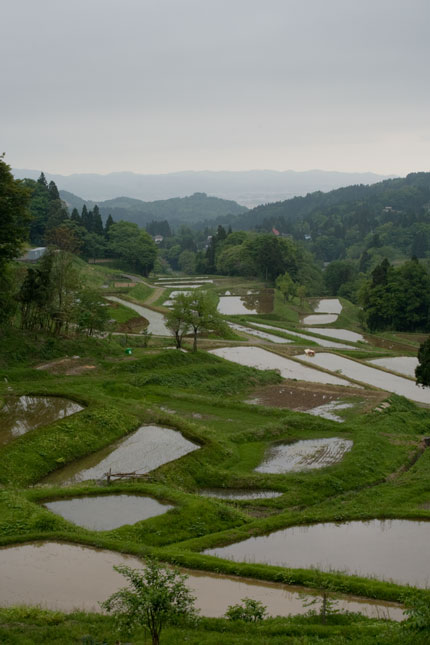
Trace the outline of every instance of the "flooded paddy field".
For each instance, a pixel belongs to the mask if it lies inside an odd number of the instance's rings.
[[[151,497],[139,495],[120,494],[71,498],[44,503],[46,508],[67,520],[90,530],[97,530],[102,531],[115,529],[126,524],[133,524],[165,513],[174,506],[161,503]]]
[[[8,397],[5,402],[4,406],[0,408],[0,445],[5,444],[14,439],[32,430],[51,423],[76,413],[84,409],[81,405],[73,401],[63,398],[51,396],[26,396],[17,397]]]
[[[412,381],[402,377],[391,374],[373,367],[330,353],[317,353],[314,357],[310,359],[304,354],[297,357],[304,361],[310,361],[326,369],[330,370],[390,392],[404,396],[416,402],[430,404],[430,393],[424,389],[418,386]]]
[[[230,500],[242,500],[265,499],[280,497],[283,493],[275,491],[264,490],[232,489],[215,488],[211,489],[201,489],[198,493],[201,495],[208,497],[213,497]]]
[[[204,550],[206,554],[237,561],[255,562],[297,568],[308,568],[313,567],[326,571],[340,571],[352,575],[365,576],[424,588],[430,585],[430,559],[426,557],[430,536],[430,522],[398,520],[372,520],[367,522],[355,521],[341,524],[327,523],[293,527],[277,531],[269,535],[251,538],[229,546]]]
[[[415,379],[415,370],[419,363],[418,358],[414,357],[398,356],[400,357],[389,357],[369,360],[368,363],[385,368],[391,371],[406,375]]]
[[[287,344],[293,342],[293,341],[265,332],[255,329],[243,326],[235,323],[229,322],[228,325],[234,330],[255,336],[264,340],[267,340],[274,343],[283,344]]]
[[[226,295],[220,296],[218,306],[218,312],[225,315],[256,314],[272,313],[273,309],[274,293],[273,289],[263,289],[255,291],[249,290],[248,292],[237,295],[230,295],[230,292],[226,292]]]
[[[122,299],[115,296],[106,296],[106,299],[118,303],[135,311],[141,316],[148,321],[148,331],[155,335],[170,336],[170,332],[166,326],[164,320],[164,316],[160,313],[148,308]]]
[[[277,330],[291,336],[301,338],[307,341],[310,341],[316,344],[316,345],[328,348],[341,349],[351,349],[354,347],[333,341],[322,339],[312,336],[308,334],[304,334],[300,332],[293,331],[272,325],[264,324],[259,322],[257,323],[253,323],[264,329],[272,330],[276,329]]]
[[[72,544],[52,542],[40,542],[0,548],[0,572],[2,583],[0,590],[0,606],[27,605],[65,611],[80,610],[101,612],[100,603],[120,588],[127,585],[125,578],[114,570],[113,566],[123,565],[138,569],[142,568],[142,561],[137,558],[110,551]],[[250,597],[267,605],[269,615],[304,614],[309,610],[305,603],[316,596],[304,588],[251,580],[244,578],[186,570],[181,570],[189,576],[187,584],[196,597],[196,606],[203,616],[222,617],[229,605],[239,603],[243,597]],[[339,609],[359,612],[370,617],[389,617],[394,620],[401,620],[403,616],[401,607],[393,603],[376,602],[344,595],[339,601]]]
[[[238,347],[230,347],[215,349],[208,352],[239,364],[264,370],[271,369],[279,370],[282,378],[303,380],[313,382],[352,386],[350,382],[342,378],[304,366],[291,360],[258,347],[240,346]]]
[[[318,300],[314,308],[314,312],[319,314],[320,313],[340,314],[342,310],[342,305],[338,298],[324,298]]]
[[[335,437],[326,438],[302,440],[290,443],[281,443],[270,446],[266,452],[263,462],[254,470],[261,473],[279,474],[293,472],[299,472],[327,467],[339,462],[344,457],[345,453],[352,449],[353,441]]]
[[[303,317],[301,321],[303,325],[312,325],[329,324],[333,323],[337,320],[338,316],[337,314],[312,314]]]
[[[86,480],[103,478],[110,469],[114,473],[130,473],[143,474],[151,471],[166,463],[177,459],[199,448],[197,445],[185,439],[179,431],[153,425],[140,426],[137,431],[123,439],[94,453],[76,461],[63,468],[56,470],[44,479],[44,483],[55,484],[75,483]]]
[[[357,333],[346,329],[332,329],[311,327],[309,330],[311,332],[332,338],[353,342],[367,342],[362,334]]]

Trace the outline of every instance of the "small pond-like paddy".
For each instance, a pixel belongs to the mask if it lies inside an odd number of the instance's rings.
[[[254,292],[249,292],[242,295],[228,295],[220,296],[218,306],[218,311],[222,314],[226,315],[255,314],[271,313],[273,310],[273,303],[274,293],[273,289],[264,289]]]
[[[0,445],[5,444],[29,431],[56,421],[76,413],[84,409],[80,404],[64,398],[44,396],[23,396],[19,397],[11,397],[6,399],[4,406],[0,408]]]
[[[324,383],[349,386],[351,383],[345,379],[317,370],[307,367],[301,364],[258,347],[242,346],[236,347],[228,347],[215,349],[208,352],[236,363],[264,370],[273,369],[278,370],[283,378],[296,379],[312,382]]]
[[[101,612],[99,603],[126,584],[125,578],[114,570],[113,566],[123,565],[138,569],[142,568],[142,561],[134,557],[110,551],[72,544],[52,542],[41,542],[0,548],[0,574],[2,582],[0,589],[0,606],[27,605],[64,611],[81,610]],[[246,596],[266,604],[270,615],[304,614],[310,609],[304,604],[313,596],[304,588],[250,580],[245,578],[183,570],[189,577],[187,584],[196,597],[196,607],[204,616],[221,617],[230,605],[238,603]],[[389,617],[395,620],[401,620],[403,615],[402,609],[393,603],[373,602],[369,600],[345,596],[339,600],[339,608],[362,613],[371,617]],[[307,592],[304,599],[300,592]]]
[[[337,414],[334,413],[337,411],[352,408],[354,404],[348,403],[344,403],[340,401],[335,400],[308,410],[304,411],[306,413],[314,416],[318,416],[326,419],[340,423],[344,423],[344,419]]]
[[[355,521],[341,524],[327,523],[289,528],[275,532],[269,535],[250,538],[241,542],[224,547],[207,550],[203,553],[237,561],[245,561],[277,565],[294,568],[315,568],[327,571],[334,570],[353,575],[375,577],[382,580],[422,587],[427,587],[430,583],[430,558],[426,557],[430,540],[430,522],[398,520],[373,520],[365,522]]]
[[[238,489],[223,489],[221,488],[217,489],[201,489],[198,494],[208,497],[213,497],[225,499],[238,500],[266,499],[280,497],[283,493],[274,491],[262,490]]]
[[[382,370],[330,353],[318,353],[310,359],[305,355],[301,355],[297,357],[302,360],[311,362],[324,368],[344,375],[354,379],[374,386],[386,391],[392,392],[418,402],[430,404],[430,393],[416,384],[412,381],[396,375],[388,373]]]
[[[255,470],[262,473],[278,474],[292,472],[298,472],[315,469],[323,468],[337,463],[344,457],[345,453],[352,449],[353,441],[335,437],[316,439],[302,440],[291,443],[281,443],[272,445],[267,451],[263,461]]]
[[[373,365],[382,367],[394,372],[400,373],[410,377],[415,378],[415,370],[419,363],[419,362],[417,357],[410,357],[402,356],[400,357],[389,357],[369,360],[368,362]]]
[[[161,503],[151,497],[137,495],[115,494],[72,498],[44,503],[45,507],[69,521],[75,524],[91,530],[111,530],[126,524],[131,524],[163,514],[170,510],[173,506]]]
[[[342,305],[338,298],[324,298],[319,300],[314,308],[314,313],[319,313],[340,314],[342,310]]]
[[[333,323],[337,320],[338,316],[337,314],[311,314],[303,317],[301,321],[303,325],[312,325],[329,324]]]
[[[56,484],[73,483],[86,480],[102,478],[110,470],[114,473],[130,473],[143,474],[155,469],[164,464],[177,459],[199,448],[197,445],[185,439],[179,431],[157,426],[149,425],[141,427],[131,435],[94,453],[53,472],[44,479],[45,483]]]

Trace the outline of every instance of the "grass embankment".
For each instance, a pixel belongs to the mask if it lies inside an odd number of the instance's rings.
[[[162,631],[161,642],[166,645],[176,645],[183,642],[192,645],[281,645],[309,645],[322,642],[327,645],[344,645],[348,644],[375,645],[428,645],[428,634],[411,633],[397,625],[376,620],[370,620],[357,615],[345,616],[329,616],[325,625],[320,624],[320,619],[314,616],[306,617],[300,616],[283,619],[270,619],[259,624],[203,618],[191,627],[186,625],[168,626]],[[0,610],[0,641],[12,645],[66,645],[78,643],[97,645],[118,643],[118,636],[113,619],[107,616],[77,612],[66,614],[39,609],[13,608]],[[148,635],[141,629],[133,633],[132,641],[133,645],[148,645]]]

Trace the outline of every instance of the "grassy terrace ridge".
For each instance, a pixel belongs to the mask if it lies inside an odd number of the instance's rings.
[[[224,545],[286,527],[315,523],[373,519],[430,519],[430,450],[423,447],[422,438],[429,435],[430,412],[396,395],[388,396],[390,406],[381,411],[361,412],[357,405],[342,424],[291,410],[244,403],[244,399],[263,386],[281,384],[279,373],[240,366],[202,351],[192,354],[163,349],[169,341],[152,338],[148,347],[133,347],[133,356],[125,356],[123,338],[54,338],[11,329],[3,331],[0,346],[0,409],[6,398],[25,394],[62,396],[85,405],[82,412],[29,432],[0,447],[0,545],[4,546],[38,540],[57,540],[109,549],[142,557],[149,555],[189,568],[319,588],[319,571],[225,560],[202,554],[203,549]],[[231,643],[381,643],[427,643],[391,624],[359,617],[332,617],[326,626],[318,623],[318,617],[297,617],[267,620],[261,625],[234,624],[220,619],[202,619],[197,626],[169,626],[161,642],[206,644]],[[44,476],[127,436],[146,423],[177,429],[188,439],[199,445],[200,449],[151,471],[143,481],[86,482],[65,486],[43,484]],[[75,643],[90,633],[95,642],[116,642],[112,618],[81,613],[67,615],[43,610],[18,608],[0,610],[0,643]],[[162,515],[107,531],[93,531],[77,526],[44,508],[44,501],[114,493],[145,494],[175,507]],[[286,474],[265,474],[254,471],[269,446],[276,442],[336,436],[353,440],[353,447],[338,464],[325,468]],[[334,572],[323,573],[332,590],[381,600],[400,601],[407,588],[396,583]],[[266,321],[277,326],[278,335],[289,335],[285,326],[297,325],[300,313],[298,303],[282,303],[276,295],[275,313],[246,318],[245,325]],[[201,488],[239,488],[279,491],[281,497],[247,500],[229,500],[198,495]],[[360,360],[396,354],[396,350],[370,343],[357,349],[343,350],[339,354]],[[65,357],[79,356],[79,362],[92,368],[76,373],[34,367]],[[126,291],[125,297],[141,303],[155,293],[146,284],[140,284]],[[344,326],[358,331],[355,307],[345,306]],[[105,284],[107,275],[117,276],[120,272],[94,267],[93,283]],[[286,356],[292,344],[282,350],[268,343],[264,347]],[[117,309],[117,323],[129,321],[121,307]],[[143,633],[136,633],[132,643],[144,643]],[[430,602],[430,590],[419,590],[419,595]],[[413,339],[398,339],[413,351]],[[230,340],[241,338],[232,332]],[[233,289],[240,281],[231,280]],[[208,285],[217,291],[220,285]]]

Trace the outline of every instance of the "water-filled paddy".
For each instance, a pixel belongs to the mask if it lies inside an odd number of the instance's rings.
[[[131,435],[103,449],[76,461],[50,474],[44,481],[48,483],[56,484],[68,483],[101,478],[110,470],[114,473],[130,473],[143,474],[155,469],[164,464],[179,458],[199,448],[200,447],[184,438],[180,432],[167,428],[156,426],[148,425],[141,427]]]
[[[343,329],[337,329],[317,328],[313,327],[308,330],[314,333],[329,337],[352,342],[366,342],[363,335],[349,330]]]
[[[155,335],[170,336],[170,332],[165,324],[163,315],[146,307],[124,300],[115,296],[106,296],[106,299],[118,303],[135,311],[149,322],[148,329],[149,332]]]
[[[291,360],[258,347],[240,346],[238,347],[229,347],[216,349],[209,352],[233,362],[263,370],[272,369],[278,370],[283,378],[296,379],[312,382],[335,384],[336,385],[352,385],[349,382],[342,378],[313,369]]]
[[[77,609],[100,612],[99,603],[126,584],[125,578],[113,570],[113,566],[123,565],[139,569],[143,566],[138,558],[114,552],[77,545],[52,542],[41,542],[16,546],[0,548],[0,572],[2,583],[0,590],[0,606],[27,605],[38,605],[45,608],[67,611]],[[250,597],[266,604],[270,615],[283,615],[305,613],[309,610],[304,604],[311,596],[301,597],[302,588],[255,581],[243,578],[182,570],[190,576],[187,583],[196,598],[196,606],[204,616],[220,617],[224,614],[229,605],[239,603],[243,597]],[[352,597],[345,597],[340,600],[339,607],[374,617],[389,615],[392,619],[401,620],[403,612],[400,607],[392,603],[374,602]]]
[[[319,300],[314,308],[314,313],[321,313],[340,314],[342,310],[342,305],[338,298],[324,298]]]
[[[404,356],[402,357],[389,357],[369,360],[368,362],[373,365],[383,367],[391,371],[397,372],[404,375],[415,378],[415,370],[419,363],[418,358],[416,357],[408,357]]]
[[[295,527],[277,531],[269,535],[252,538],[224,547],[206,550],[204,553],[237,561],[246,561],[278,565],[295,568],[309,568],[314,567],[325,571],[334,570],[350,574],[377,578],[383,580],[423,587],[430,585],[430,558],[426,557],[430,536],[430,522],[398,520],[373,520],[366,522],[355,521],[342,524],[326,523],[307,526]]]
[[[208,497],[215,497],[225,499],[245,500],[260,499],[267,499],[281,496],[283,493],[274,491],[262,490],[238,489],[201,489],[198,494]]]
[[[302,325],[308,325],[331,324],[337,320],[338,316],[337,314],[312,314],[306,316],[302,318]]]
[[[269,313],[273,311],[273,300],[274,296],[273,289],[261,289],[263,290],[249,292],[242,295],[228,295],[220,296],[218,306],[218,311],[223,315],[258,314]]]
[[[29,431],[54,422],[83,410],[83,407],[77,403],[64,398],[44,396],[23,396],[7,398],[5,404],[0,410],[0,445],[5,444]]]
[[[275,329],[291,336],[301,338],[308,341],[311,341],[317,345],[328,348],[347,349],[353,348],[349,345],[347,345],[333,341],[322,339],[306,334],[298,332],[285,329],[271,325],[265,324],[258,322],[258,326],[265,329],[273,330]]]
[[[316,439],[302,440],[291,443],[281,443],[270,446],[265,455],[263,462],[255,469],[257,472],[277,474],[292,472],[298,472],[315,469],[323,468],[334,464],[340,461],[346,453],[352,449],[353,441],[335,437]]]
[[[326,419],[340,423],[344,422],[344,419],[335,413],[335,411],[351,408],[353,407],[353,404],[348,403],[344,403],[340,401],[332,401],[327,403],[305,411],[305,412],[314,416],[318,416]]]
[[[91,530],[111,530],[126,524],[131,524],[163,514],[174,507],[167,504],[163,504],[150,497],[137,495],[115,494],[73,498],[45,503],[46,508],[73,523]]]
[[[404,396],[414,401],[430,404],[430,393],[409,380],[363,364],[340,356],[329,353],[317,353],[311,360],[305,355],[298,356],[301,360],[310,361],[328,370],[339,372],[354,379],[374,386],[393,393]]]
[[[293,341],[272,334],[255,329],[247,327],[234,323],[228,322],[229,326],[234,330],[252,335],[274,343],[283,344],[291,343]]]

